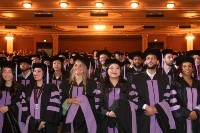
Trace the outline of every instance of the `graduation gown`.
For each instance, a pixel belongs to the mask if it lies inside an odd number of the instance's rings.
[[[139,96],[139,101],[138,106],[137,117],[138,133],[158,133],[162,132],[162,129],[160,125],[159,127],[158,117],[155,116],[157,115],[149,116],[148,116],[144,114],[144,110],[142,108],[144,104],[157,107],[156,105],[161,105],[167,102],[168,105],[171,93],[171,92],[168,80],[168,77],[164,74],[163,74],[159,71],[158,70],[151,81],[150,77],[147,75],[146,71],[145,71],[135,76],[133,83],[135,86]],[[166,112],[164,111],[166,114],[168,116],[172,115],[170,111],[168,112],[167,110]],[[172,124],[173,126],[169,128],[171,129],[175,129],[175,124]],[[165,108],[165,106],[161,106],[164,108]],[[168,107],[168,110],[170,106],[166,106]],[[170,117],[169,117],[169,118],[174,119]]]
[[[63,127],[62,132],[69,132],[92,133],[96,133],[97,127],[96,123],[95,106],[94,96],[93,91],[95,90],[96,86],[96,82],[88,78],[86,83],[86,87],[85,88],[83,83],[82,81],[79,85],[75,84],[77,83],[69,84],[69,81],[64,82],[66,83],[61,84],[60,88],[62,89],[62,104],[66,99],[75,97],[77,98],[81,101],[80,105],[75,104],[71,104],[70,108],[69,109],[64,117],[64,123]]]
[[[177,108],[173,112],[176,122],[178,133],[200,133],[200,81],[196,80],[193,80],[192,86],[188,86],[190,85],[182,78],[180,78],[173,83],[172,86],[177,92]],[[191,111],[195,111],[198,117],[197,119],[192,121],[187,119],[188,118]]]
[[[34,82],[34,80],[32,72],[31,72],[29,76],[26,78],[23,77],[22,74],[18,75],[17,80],[17,82],[25,86],[25,87],[32,82]]]
[[[59,87],[61,84],[63,82],[67,80],[67,75],[63,72],[62,71],[62,75],[58,78],[55,77],[53,72],[50,76],[50,83],[52,83]]]
[[[96,82],[100,82],[103,81],[103,80],[106,76],[106,70],[101,67],[100,67],[98,68],[97,68],[94,75],[94,79]]]
[[[143,67],[142,67],[141,71],[137,71],[134,67],[132,68],[127,68],[126,75],[127,80],[131,83],[133,82],[133,80],[134,76],[140,73],[141,72],[143,72],[147,69]]]
[[[11,87],[4,87],[0,92],[1,97],[0,102],[0,106],[8,106],[8,112],[4,113],[4,114],[0,112],[0,133],[20,133],[23,127],[24,127],[24,123],[21,122],[21,99],[20,97],[22,93],[23,87],[23,86],[17,83],[15,85],[15,92],[11,97],[10,92]]]
[[[169,80],[169,84],[171,85],[173,81],[175,81],[177,75],[176,72],[177,74],[177,69],[173,66],[168,73],[165,73],[164,69],[162,68],[160,68],[163,74],[166,74]]]
[[[136,133],[137,129],[136,128],[136,117],[135,113],[134,113],[137,108],[137,101],[138,101],[137,97],[137,93],[133,88],[129,82],[123,80],[123,82],[118,83],[115,87],[111,85],[113,87],[110,87],[110,91],[105,91],[103,86],[99,86],[94,92],[95,94],[95,98],[96,108],[98,112],[98,124],[99,128],[98,132],[101,133]],[[107,111],[112,111],[116,114],[116,118],[114,118],[106,116]]]
[[[23,96],[22,103],[22,107],[23,105],[22,112],[22,120],[27,123],[26,124],[25,129],[24,127],[23,133],[34,133],[37,129],[40,121],[44,121],[46,122],[45,126],[44,130],[45,128],[46,133],[56,133],[58,128],[60,107],[60,96],[59,92],[57,88],[54,84],[43,84],[45,85],[41,88],[40,89],[42,90],[36,89],[34,82],[33,84],[29,84],[26,89],[22,92],[22,98]],[[41,90],[41,95],[39,95],[38,101],[38,105],[37,107],[34,97],[35,99],[36,92],[40,93]]]

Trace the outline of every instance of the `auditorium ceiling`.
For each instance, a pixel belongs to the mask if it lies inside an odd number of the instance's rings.
[[[172,1],[158,0],[140,0],[136,1],[126,0],[102,0],[98,1],[92,0],[69,0],[65,1],[55,0],[31,0],[27,1],[19,0],[0,0],[0,35],[4,35],[10,33],[16,35],[20,35],[24,36],[29,35],[51,35],[55,34],[62,35],[132,35],[155,34],[177,35],[181,35],[189,33],[198,34],[200,33],[200,0],[176,0]],[[62,9],[59,4],[61,2],[68,2],[68,7]],[[171,9],[166,8],[166,3],[175,3],[175,7]],[[103,30],[96,30],[93,25],[103,25],[105,26]],[[32,7],[27,9],[21,5],[26,2],[31,3]],[[136,2],[140,5],[136,8],[132,8],[130,5],[131,2]],[[104,6],[99,8],[95,6],[95,5],[96,2],[103,2]]]

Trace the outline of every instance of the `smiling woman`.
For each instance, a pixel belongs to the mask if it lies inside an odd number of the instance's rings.
[[[24,125],[21,121],[21,98],[20,98],[23,88],[24,87],[16,82],[14,77],[15,73],[14,74],[15,65],[13,62],[9,61],[4,61],[6,62],[3,62],[2,70],[1,72],[2,76],[0,80],[1,81],[0,88],[0,132],[4,133],[8,132],[15,133],[20,133],[23,129]],[[18,116],[19,117],[14,117],[14,116]]]

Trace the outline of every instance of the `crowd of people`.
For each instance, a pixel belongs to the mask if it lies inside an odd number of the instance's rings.
[[[200,133],[200,50],[193,50],[182,53],[173,51],[172,49],[167,49],[161,50],[148,48],[143,52],[137,51],[129,53],[123,53],[119,51],[112,53],[107,50],[95,50],[90,54],[76,51],[72,53],[59,51],[58,53],[50,57],[44,50],[36,53],[30,52],[22,52],[21,54],[0,52],[0,133],[65,133],[69,132],[86,133],[179,133]]]

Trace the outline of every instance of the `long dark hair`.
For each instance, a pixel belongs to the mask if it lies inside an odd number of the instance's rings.
[[[13,76],[12,85],[10,89],[9,88],[9,92],[11,96],[11,97],[15,95],[16,93],[18,84],[17,83],[15,80],[15,73],[13,69],[9,67],[6,68],[10,68],[12,71]],[[5,88],[6,81],[4,80],[2,76],[1,77],[1,78],[0,82],[1,80],[0,85],[0,100],[2,97],[2,92]],[[1,75],[2,75],[3,69],[5,68],[2,68]]]
[[[106,76],[101,84],[101,87],[105,93],[107,93],[111,91],[111,88],[113,88],[112,83],[111,84],[110,79],[108,73],[108,71],[109,65],[106,69]],[[122,72],[121,72],[120,73],[119,80],[117,85],[119,85],[116,87],[119,87],[121,91],[121,92],[125,92],[127,88],[127,85],[128,81],[124,80],[123,75],[122,77]],[[121,68],[120,66],[120,72],[121,70]]]
[[[178,67],[177,71],[176,80],[180,79],[182,77],[178,76],[180,75],[181,72],[182,74],[182,69],[183,63]],[[197,72],[196,68],[194,64],[192,64],[194,76],[191,76],[192,79],[197,79]]]

